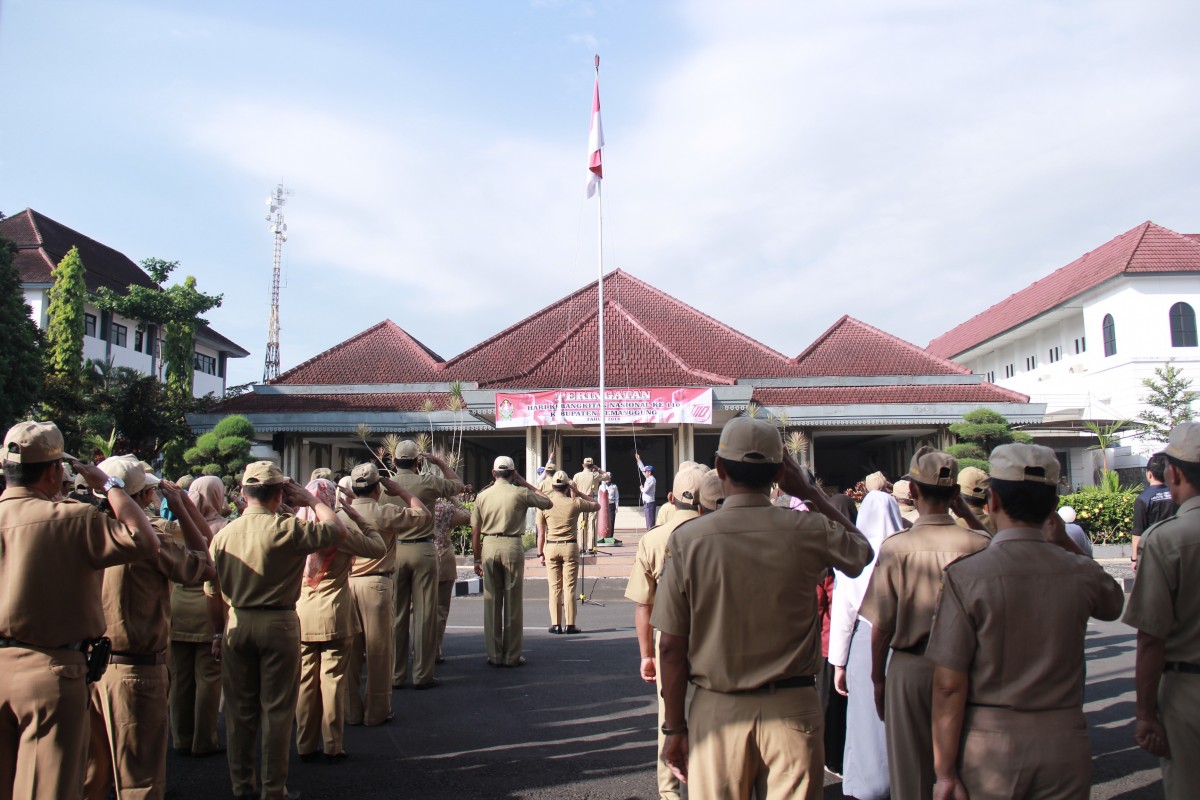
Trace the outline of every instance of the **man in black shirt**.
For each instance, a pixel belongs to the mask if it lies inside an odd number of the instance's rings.
[[[1136,572],[1141,539],[1152,526],[1175,515],[1178,509],[1164,483],[1164,475],[1166,460],[1164,453],[1157,453],[1148,460],[1145,477],[1150,486],[1143,491],[1135,501],[1132,533],[1132,550],[1131,561]]]

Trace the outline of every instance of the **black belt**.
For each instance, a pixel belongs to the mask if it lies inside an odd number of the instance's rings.
[[[1200,674],[1200,665],[1184,662],[1166,662],[1164,665],[1164,672],[1175,672],[1189,674]]]
[[[916,643],[916,644],[906,648],[891,648],[895,651],[917,656],[924,656],[928,643],[928,637],[924,637]]]
[[[571,539],[569,540],[562,540],[556,541],[550,540],[546,541],[546,544],[567,545],[577,545],[577,540]]]
[[[514,534],[494,533],[486,533],[482,536],[487,536],[505,538],[517,538],[523,535],[519,533]]]
[[[164,650],[163,652],[144,654],[121,652],[113,652],[110,659],[111,663],[115,664],[137,666],[142,666],[161,665],[166,663],[166,654]]]
[[[424,538],[419,539],[415,539],[403,540],[397,539],[395,543],[402,544],[425,543],[434,542],[434,536],[429,536]]]
[[[291,611],[295,611],[295,604],[290,604],[286,605],[263,605],[251,606],[233,607],[239,611],[269,611],[274,612]]]
[[[776,681],[770,682],[754,689],[736,690],[725,693],[729,694],[767,694],[772,693],[778,689],[815,687],[815,678],[812,676],[803,676],[783,679]]]
[[[394,573],[390,572],[377,571],[354,576],[351,577],[383,577],[391,579]]]
[[[14,647],[26,649],[60,649],[73,650],[82,652],[85,649],[87,642],[83,640],[71,642],[63,645],[53,646],[46,646],[24,642],[13,638],[5,637],[0,637],[0,648],[7,648]]]

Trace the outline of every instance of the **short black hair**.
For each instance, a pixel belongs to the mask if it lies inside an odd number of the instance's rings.
[[[1164,454],[1167,461],[1177,470],[1182,474],[1186,482],[1190,484],[1194,489],[1200,489],[1200,463],[1183,461],[1172,456]]]
[[[1003,480],[992,477],[989,482],[989,491],[996,495],[1005,514],[1012,520],[1038,526],[1042,525],[1058,506],[1057,486],[1024,481]]]
[[[983,508],[986,504],[986,496],[981,498],[965,493],[961,495],[966,503],[970,506],[978,508]]]
[[[261,503],[268,503],[281,496],[283,491],[283,483],[273,484],[243,485],[243,491],[247,497]]]
[[[1160,452],[1151,456],[1147,463],[1146,469],[1156,481],[1163,482],[1165,479],[1165,470],[1168,458],[1165,453]]]
[[[947,503],[951,502],[960,491],[960,487],[956,484],[949,486],[943,486],[931,485],[916,481],[910,481],[911,485],[919,487],[921,495],[931,502]]]
[[[351,487],[353,492],[356,497],[366,497],[373,493],[379,484],[379,481],[375,481],[365,486],[361,487],[354,485]]]
[[[565,494],[567,494],[569,490],[569,485],[559,485],[555,484],[551,486],[553,490]]]
[[[44,462],[21,463],[15,462],[4,462],[4,473],[6,482],[14,486],[27,486],[37,483],[57,462],[52,460]]]
[[[747,488],[759,490],[768,489],[774,481],[781,467],[778,463],[753,463],[727,460],[718,456],[717,460],[724,465],[725,474],[733,484]]]
[[[510,479],[514,473],[514,470],[508,469],[497,469],[493,470],[495,477],[507,479]]]
[[[690,502],[675,500],[673,504],[678,509],[687,511],[696,509],[699,504],[698,498]]]
[[[402,458],[394,460],[393,464],[400,469],[411,469],[416,462],[416,458]]]

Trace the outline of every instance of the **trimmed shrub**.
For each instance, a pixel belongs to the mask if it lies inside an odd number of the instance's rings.
[[[1134,508],[1134,504],[1139,492],[1135,489],[1114,492],[1086,491],[1059,497],[1059,507],[1070,506],[1075,509],[1077,516],[1076,523],[1084,529],[1095,544],[1121,544],[1130,542]]]

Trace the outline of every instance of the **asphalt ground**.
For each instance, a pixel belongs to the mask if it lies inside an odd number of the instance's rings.
[[[654,767],[656,711],[653,689],[637,677],[638,653],[632,626],[633,605],[623,599],[624,580],[602,579],[585,587],[601,605],[581,605],[577,624],[585,631],[579,636],[549,635],[545,581],[527,581],[525,597],[525,667],[502,670],[485,665],[481,596],[454,599],[445,646],[446,663],[437,668],[444,685],[432,691],[396,690],[394,720],[384,727],[347,727],[346,747],[351,756],[339,765],[303,764],[293,752],[288,785],[310,799],[393,798],[512,800],[653,800],[657,797]],[[1093,623],[1088,635],[1086,709],[1093,743],[1093,798],[1162,798],[1157,761],[1133,745],[1133,630],[1118,623]],[[172,753],[168,761],[168,790],[171,798],[219,798],[231,796],[225,759],[184,759]],[[836,779],[828,777],[825,798],[842,798]]]

